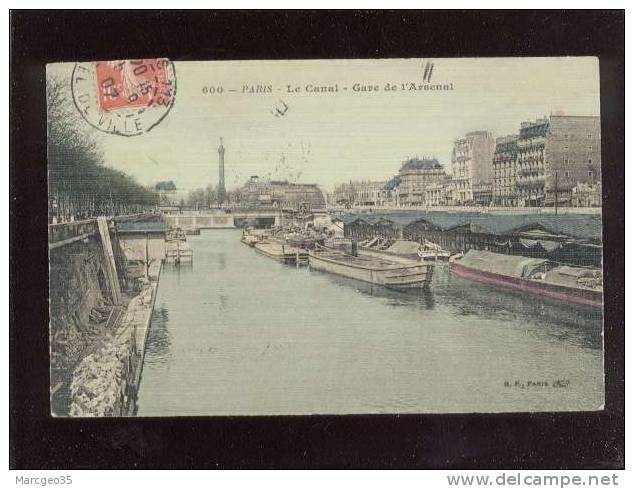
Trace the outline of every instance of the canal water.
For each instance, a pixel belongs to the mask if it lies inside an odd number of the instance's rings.
[[[447,413],[582,410],[600,409],[604,401],[601,315],[595,311],[558,304],[495,289],[450,276],[444,268],[437,269],[430,292],[414,294],[401,293],[318,272],[281,265],[240,243],[240,230],[202,230],[201,235],[187,237],[195,253],[192,266],[163,266],[138,398],[138,416],[239,415],[381,413]]]

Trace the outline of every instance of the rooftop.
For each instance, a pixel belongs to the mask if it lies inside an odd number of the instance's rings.
[[[513,135],[501,136],[497,138],[496,139],[496,144],[504,144],[509,143],[516,142],[519,136],[516,134],[511,134]]]
[[[439,169],[443,166],[434,158],[422,158],[424,159],[416,158],[411,158],[403,163],[400,170],[401,172],[405,171],[425,169]]]
[[[302,183],[290,182],[287,180],[271,180],[268,184],[275,186],[300,187],[307,187],[316,188],[318,184],[314,183]]]
[[[520,138],[531,138],[539,136],[546,136],[548,133],[550,124],[548,119],[539,119],[535,122],[522,122],[520,129]]]
[[[397,176],[396,176],[391,179],[385,183],[384,187],[384,190],[392,190],[399,186],[401,182],[401,177]]]
[[[467,132],[466,136],[467,138],[472,137],[490,137],[491,135],[492,134],[488,131],[484,130],[479,130],[475,131]]]
[[[400,225],[406,226],[417,221],[426,221],[438,229],[445,230],[467,225],[474,225],[492,234],[501,235],[515,230],[533,227],[540,228],[552,234],[561,235],[597,241],[601,241],[602,231],[601,215],[567,214],[556,215],[552,214],[487,214],[471,212],[464,212],[422,211],[418,212],[384,213],[378,214],[346,214],[343,218],[344,223],[348,224],[356,220],[361,220],[370,224],[383,220],[388,220]]]

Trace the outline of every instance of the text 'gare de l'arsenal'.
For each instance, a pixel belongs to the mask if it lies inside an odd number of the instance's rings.
[[[203,94],[221,94],[225,92],[237,92],[245,94],[269,94],[274,93],[299,94],[304,93],[315,94],[354,93],[362,94],[385,92],[422,92],[445,91],[454,91],[455,87],[453,82],[445,83],[423,83],[409,81],[411,82],[390,82],[382,84],[362,83],[355,83],[351,85],[342,85],[338,83],[325,85],[319,84],[313,84],[297,85],[287,84],[282,87],[277,87],[271,84],[244,84],[238,89],[221,85],[206,85],[202,87]]]

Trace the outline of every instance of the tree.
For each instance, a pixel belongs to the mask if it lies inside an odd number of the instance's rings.
[[[217,188],[210,184],[205,189],[201,188],[190,190],[185,201],[187,207],[192,208],[199,208],[197,209],[210,208],[215,203],[217,203],[218,193]]]
[[[79,219],[102,215],[110,215],[139,212],[153,208],[159,203],[156,193],[139,185],[135,180],[122,172],[103,166],[103,154],[99,145],[98,133],[83,121],[72,103],[69,87],[54,77],[47,77],[46,83],[47,93],[47,142],[49,205],[50,218],[55,216],[58,221],[69,221],[71,217]]]
[[[217,201],[217,195],[218,197],[217,188],[212,185],[210,183],[206,188],[206,205],[207,207],[211,207],[213,203]]]
[[[156,183],[154,187],[156,191],[170,192],[174,192],[178,189],[177,188],[173,181],[169,180],[170,181],[161,181]]]
[[[204,189],[197,189],[191,190],[188,194],[186,202],[187,207],[192,208],[202,208],[209,205],[206,204],[207,197],[206,193]]]

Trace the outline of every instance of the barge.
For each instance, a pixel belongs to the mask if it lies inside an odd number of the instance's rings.
[[[457,255],[450,258],[449,265],[450,273],[466,279],[499,287],[528,293],[568,303],[601,308],[603,304],[603,290],[602,275],[600,269],[568,266],[552,262],[546,259],[493,253],[488,251],[470,250],[464,255]]]
[[[252,229],[245,229],[242,234],[240,241],[250,247],[254,247],[256,243],[268,237],[268,235],[265,231]]]
[[[419,249],[417,253],[421,260],[422,261],[426,262],[430,261],[447,263],[451,255],[449,251],[443,249],[438,245],[428,240],[424,240]]]
[[[172,262],[176,264],[183,262],[193,262],[193,251],[187,242],[186,233],[180,228],[172,228],[167,233],[165,240],[165,253],[164,260],[167,262]]]
[[[394,257],[387,257],[379,252],[372,252],[362,251],[355,255],[332,249],[311,250],[308,254],[310,269],[330,273],[397,290],[411,290],[428,288],[433,274],[433,265],[425,264],[404,258]]]
[[[425,240],[421,243],[413,241],[401,239],[393,240],[383,240],[379,238],[376,238],[359,243],[360,250],[369,251],[374,251],[383,253],[389,256],[396,256],[416,261],[440,263],[447,263],[451,252],[444,250],[438,245],[429,241]]]
[[[183,262],[193,262],[193,251],[187,242],[178,240],[175,240],[166,242],[165,253],[165,262],[172,262],[176,264]]]
[[[297,265],[308,264],[308,252],[303,249],[279,242],[275,240],[268,239],[264,239],[254,243],[254,247],[256,251],[266,256],[282,263]]]

